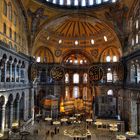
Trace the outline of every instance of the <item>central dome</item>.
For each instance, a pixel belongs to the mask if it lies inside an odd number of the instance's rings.
[[[62,7],[72,8],[85,7],[91,7],[95,6],[96,7],[103,4],[103,5],[108,4],[110,4],[115,2],[118,0],[37,0],[44,3],[47,5],[50,5]]]

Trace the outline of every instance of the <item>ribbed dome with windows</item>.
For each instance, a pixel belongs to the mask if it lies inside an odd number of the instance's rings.
[[[75,6],[75,8],[80,7],[89,7],[98,6],[102,4],[107,4],[114,3],[118,0],[37,0],[42,2],[44,2],[42,3],[54,5],[62,7],[74,8]]]

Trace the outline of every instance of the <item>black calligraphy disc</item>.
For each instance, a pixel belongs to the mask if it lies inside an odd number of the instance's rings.
[[[89,73],[89,79],[92,81],[98,81],[102,79],[103,75],[103,69],[100,67],[96,65],[91,67],[90,66]]]
[[[64,74],[64,72],[63,68],[59,66],[56,66],[52,68],[50,72],[50,74],[53,79],[53,80],[58,81],[59,81],[63,78]]]

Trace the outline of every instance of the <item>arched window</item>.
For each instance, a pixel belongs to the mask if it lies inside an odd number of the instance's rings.
[[[53,3],[56,4],[56,0],[53,0]]]
[[[59,0],[60,5],[64,5],[64,0]]]
[[[139,22],[140,21],[136,20],[136,29],[140,28],[139,27]]]
[[[10,2],[8,5],[8,16],[9,20],[13,21],[12,20],[12,6]]]
[[[41,61],[41,58],[39,57],[37,57],[36,61],[39,62]]]
[[[111,89],[107,91],[107,95],[113,95],[113,90]]]
[[[6,34],[7,30],[6,25],[7,24],[3,23],[3,33]]]
[[[74,3],[75,6],[78,6],[78,0],[75,0]]]
[[[96,0],[96,4],[101,4],[101,0]]]
[[[78,98],[79,96],[79,87],[78,86],[74,86],[73,89],[73,96],[74,98]]]
[[[67,5],[71,5],[71,0],[67,0]]]
[[[137,66],[137,83],[140,83],[140,65],[138,63]]]
[[[130,79],[131,83],[135,83],[136,79],[135,81],[136,75],[136,66],[133,64],[132,63],[130,70]]]
[[[111,61],[111,57],[109,56],[106,57],[106,62],[110,62]]]
[[[94,0],[89,0],[89,5],[93,5],[94,4]]]
[[[112,82],[113,78],[112,77],[112,73],[110,68],[108,68],[107,77],[107,82]]]
[[[73,76],[73,83],[78,84],[79,82],[79,74],[77,73],[76,72]]]
[[[4,2],[3,5],[4,3],[3,8],[3,13],[6,17],[7,15],[7,4],[5,0],[2,2]]]
[[[117,56],[113,56],[113,62],[117,62]]]
[[[138,34],[136,34],[136,43],[138,43],[139,39]]]
[[[132,38],[132,46],[134,46],[134,38]]]
[[[86,0],[82,0],[82,4],[80,5],[85,6],[86,6]]]
[[[103,2],[108,2],[110,0],[103,0]]]
[[[88,77],[87,73],[84,73],[83,76],[83,83],[87,83],[88,79],[86,78]]]
[[[87,98],[87,87],[84,87],[83,90],[83,99],[86,100]]]
[[[65,75],[65,83],[69,83],[69,74],[67,72]]]
[[[65,99],[68,99],[69,97],[69,87],[65,87]]]

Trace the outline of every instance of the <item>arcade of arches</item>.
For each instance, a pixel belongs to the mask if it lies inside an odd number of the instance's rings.
[[[35,121],[39,119],[43,120],[47,117],[59,121],[63,118],[68,118],[78,114],[81,116],[81,120],[92,119],[94,126],[99,119],[102,123],[99,129],[104,130],[109,130],[108,123],[112,121],[118,124],[117,130],[123,133],[127,131],[133,131],[136,135],[140,135],[140,45],[140,0],[25,0],[0,0],[0,88],[0,137],[5,137],[7,131],[16,131],[12,128],[25,129],[30,125],[34,125]]]

